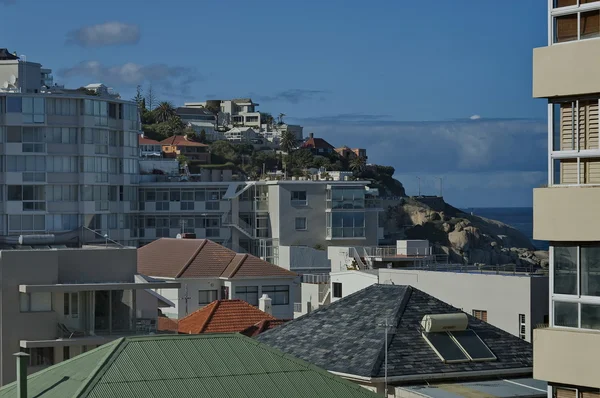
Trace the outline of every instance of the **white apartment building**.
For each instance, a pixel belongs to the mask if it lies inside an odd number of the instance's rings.
[[[87,246],[80,249],[56,248],[36,246],[25,250],[0,250],[0,386],[12,382],[16,378],[13,354],[21,350],[30,354],[29,372],[32,373],[123,336],[156,332],[158,307],[169,307],[175,305],[151,290],[159,288],[164,292],[171,290],[177,291],[181,284],[174,282],[155,281],[151,282],[136,278],[137,268],[137,254],[135,248],[126,248],[99,246]]]
[[[15,60],[0,61],[0,80],[7,79],[7,84],[0,86],[0,105],[0,236],[27,234],[53,233],[57,241],[70,242],[79,238],[83,226],[120,241],[134,245],[127,229],[136,215],[139,201],[137,196],[138,162],[138,138],[140,124],[137,106],[104,91],[92,96],[78,90],[68,90],[55,86],[46,89],[40,86],[42,73],[40,64]],[[94,236],[91,232],[87,238]]]
[[[261,125],[261,117],[260,112],[256,111],[256,107],[260,106],[249,98],[241,98],[243,99],[221,100],[216,100],[201,102],[185,103],[185,107],[190,108],[206,108],[208,103],[218,103],[219,105],[220,111],[218,124],[233,127],[240,126],[256,128],[260,129]]]
[[[548,104],[548,187],[534,189],[534,239],[550,240],[550,327],[534,331],[534,378],[549,382],[548,397],[577,398],[600,396],[600,370],[598,364],[600,353],[600,234],[599,225],[600,183],[600,143],[599,138],[600,68],[600,0],[550,0],[548,4],[548,46],[533,49],[533,97],[546,99]]]

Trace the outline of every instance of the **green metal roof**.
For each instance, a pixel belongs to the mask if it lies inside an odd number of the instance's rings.
[[[77,397],[101,398],[116,397],[158,397],[163,398],[178,397],[253,397],[377,397],[374,393],[308,363],[239,334],[201,334],[133,337],[120,339],[28,376],[28,396],[43,398],[58,397],[62,398]],[[12,383],[0,389],[0,398],[16,396],[16,384]]]

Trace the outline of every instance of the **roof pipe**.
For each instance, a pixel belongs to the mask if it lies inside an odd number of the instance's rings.
[[[30,355],[24,352],[20,352],[13,354],[16,358],[17,368],[17,398],[28,398],[27,385],[27,368],[29,360]]]

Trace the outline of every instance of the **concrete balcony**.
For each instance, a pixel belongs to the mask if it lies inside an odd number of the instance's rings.
[[[598,359],[600,355],[600,332],[575,329],[567,329],[548,328],[544,329],[535,329],[533,342],[534,352],[534,368],[533,375],[535,379],[570,385],[600,388],[600,377],[598,377]]]
[[[575,241],[579,242],[594,241],[600,241],[600,231],[597,227],[600,223],[600,214],[598,210],[600,201],[600,186],[557,187],[534,189],[533,200],[534,207],[533,216],[533,237],[537,240],[560,241]]]
[[[592,39],[559,44],[533,49],[533,98],[543,98],[600,93],[600,75],[598,71],[600,64],[600,40]]]

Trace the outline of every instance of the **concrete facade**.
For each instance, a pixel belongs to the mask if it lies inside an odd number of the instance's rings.
[[[378,270],[331,272],[331,302],[336,301],[376,283],[412,286],[472,315],[480,317],[485,313],[484,320],[495,326],[527,341],[532,342],[532,332],[535,327],[546,322],[548,317],[548,276],[537,276],[505,274],[453,272],[410,269],[383,269]]]
[[[54,363],[75,355],[124,335],[152,332],[142,325],[155,326],[158,315],[159,300],[145,289],[158,286],[154,284],[136,283],[137,261],[136,249],[130,248],[88,247],[81,249],[0,250],[0,384],[4,385],[15,380],[16,374],[12,354],[24,349],[32,355],[29,371],[34,372]],[[108,302],[102,302],[102,297],[111,297]],[[139,297],[140,305],[135,304]],[[171,286],[176,290],[177,284]],[[144,319],[141,315],[151,317]]]
[[[600,141],[599,133],[600,79],[597,71],[600,66],[600,25],[591,21],[600,19],[600,1],[548,1],[548,46],[533,50],[533,97],[548,99],[548,187],[534,190],[534,230],[533,239],[550,240],[550,257],[549,328],[535,330],[534,357],[534,377],[549,382],[548,397],[600,397],[600,380],[597,363],[598,352],[597,348],[600,341],[600,234],[597,230],[600,176]]]

